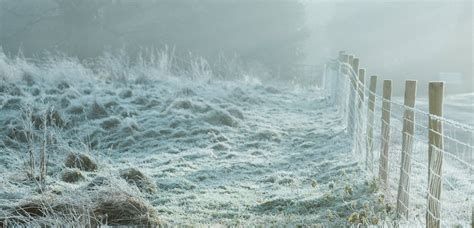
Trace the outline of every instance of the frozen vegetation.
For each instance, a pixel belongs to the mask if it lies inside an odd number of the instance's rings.
[[[211,68],[202,59],[190,60],[188,70],[176,69],[172,59],[165,52],[155,56],[131,63],[121,57],[105,56],[90,63],[64,57],[53,57],[40,61],[34,61],[0,55],[0,124],[5,127],[0,128],[0,224],[166,224],[325,224],[340,225],[354,223],[376,224],[382,220],[393,220],[393,205],[386,203],[379,193],[376,182],[362,173],[351,151],[341,118],[318,89],[258,80],[250,71],[242,71],[242,75],[228,79],[215,79]]]

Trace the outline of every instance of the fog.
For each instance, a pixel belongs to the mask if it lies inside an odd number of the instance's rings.
[[[131,0],[0,0],[0,156],[0,227],[108,227],[112,226],[195,227],[307,227],[367,227],[371,226],[418,227],[471,227],[474,190],[474,153],[473,1],[411,0]],[[367,69],[366,82],[374,73],[381,79],[392,79],[393,90],[378,79],[377,97],[373,95],[374,83],[362,88],[355,83],[354,66],[338,61],[341,51],[360,58],[360,67]],[[404,84],[407,79],[419,80],[416,97],[411,89],[404,95]],[[441,80],[447,83],[432,83],[428,100],[428,82]]]
[[[397,94],[401,94],[402,80],[409,79],[416,79],[420,81],[419,92],[425,92],[427,88],[427,81],[440,80],[447,80],[447,92],[474,92],[473,77],[473,32],[473,6],[472,1],[362,1],[346,0],[332,2],[326,1],[307,1],[308,22],[311,29],[311,38],[307,45],[310,55],[309,62],[320,62],[332,55],[339,50],[343,50],[361,57],[361,67],[367,68],[368,75],[376,74],[385,79],[393,79]],[[464,81],[459,83],[459,77]]]
[[[233,0],[225,1],[208,0],[204,1],[190,0],[183,1],[157,0],[132,1],[122,0],[96,1],[92,0],[1,0],[0,5],[0,45],[5,53],[12,55],[20,54],[30,57],[59,52],[82,59],[98,56],[105,51],[114,52],[124,50],[127,55],[134,56],[142,50],[148,48],[169,48],[178,56],[194,55],[203,57],[214,63],[223,57],[237,59],[243,65],[264,67],[273,76],[292,77],[289,69],[292,65],[302,63],[322,65],[330,58],[334,58],[341,49],[361,58],[361,66],[367,69],[369,75],[376,74],[383,78],[393,79],[397,94],[401,94],[404,79],[416,79],[420,81],[420,91],[424,93],[427,80],[448,80],[447,92],[473,92],[473,24],[472,19],[473,5],[471,1],[318,1],[314,0],[298,1]]]

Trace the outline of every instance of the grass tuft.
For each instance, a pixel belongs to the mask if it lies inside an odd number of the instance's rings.
[[[81,153],[70,153],[67,157],[65,162],[65,166],[71,168],[77,168],[84,171],[93,171],[97,170],[97,165],[96,163],[89,155]]]
[[[138,187],[140,191],[145,192],[152,193],[157,191],[156,186],[151,180],[151,179],[142,172],[139,170],[135,168],[126,168],[128,169],[121,170],[120,173],[120,177],[121,177],[126,180],[129,184],[133,184],[137,186]]]

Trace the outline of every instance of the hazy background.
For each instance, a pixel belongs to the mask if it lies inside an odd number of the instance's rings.
[[[383,78],[394,80],[395,91],[400,94],[404,85],[403,80],[408,79],[419,79],[419,96],[426,94],[428,80],[447,80],[447,93],[474,92],[473,69],[473,4],[471,0],[466,1],[454,0],[412,1],[374,1],[338,0],[336,1],[306,1],[307,5],[308,25],[311,29],[311,38],[306,45],[310,53],[308,61],[320,62],[332,55],[339,50],[345,50],[356,55],[361,58],[361,67],[366,68],[368,76],[376,74]]]
[[[20,51],[27,57],[39,57],[48,52],[60,52],[83,59],[100,55],[105,51],[125,50],[128,55],[134,56],[145,48],[171,48],[177,56],[200,55],[214,63],[223,57],[236,58],[243,64],[263,67],[276,76],[291,77],[291,66],[298,63],[323,64],[329,57],[335,57],[340,49],[361,57],[361,66],[368,69],[368,76],[375,74],[394,80],[396,94],[401,94],[404,79],[419,79],[420,96],[425,94],[428,80],[448,80],[447,92],[473,92],[473,6],[472,1],[341,1],[251,0],[141,0],[0,0],[0,45],[7,54],[14,55]]]

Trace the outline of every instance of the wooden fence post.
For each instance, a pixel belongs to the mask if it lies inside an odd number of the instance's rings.
[[[355,73],[358,74],[359,70],[359,63],[360,65],[359,60],[360,62],[359,58],[353,58],[352,63],[352,67]]]
[[[355,86],[354,84],[355,91],[359,91],[360,87],[360,85],[358,79],[360,80],[360,77],[361,73],[365,75],[365,69],[359,69],[359,66],[360,62],[359,58],[354,58],[353,60],[352,67],[356,75],[355,76],[354,80]],[[360,109],[360,105],[361,105],[359,102],[359,104],[358,108]],[[358,111],[358,109],[356,113],[360,113]],[[355,99],[358,100],[358,98]],[[359,101],[360,102],[360,99]]]
[[[350,104],[344,103],[346,102],[351,98],[352,82],[350,75],[349,77],[349,82],[345,77],[343,78],[344,82],[344,88],[349,87],[349,92],[347,96],[341,101],[345,101],[340,103],[344,104],[343,105],[344,111],[345,116],[344,117],[346,120],[347,133],[351,134],[350,133],[350,114],[351,110],[350,108]],[[343,61],[344,66],[342,66],[342,72],[345,76],[349,74],[349,70],[346,65],[350,65],[350,57],[347,53],[342,55],[343,59],[342,63]]]
[[[339,61],[344,61],[344,59],[345,51],[339,51],[338,58]]]
[[[357,101],[356,103],[357,93],[357,76],[354,78],[350,69],[348,71],[350,87],[348,104],[347,104],[349,109],[348,112],[347,125],[348,133],[351,137],[354,136],[355,124],[355,119],[356,107]],[[359,59],[353,57],[355,56],[349,54],[348,63],[354,71],[356,75],[359,72],[354,70],[354,68],[359,66]]]
[[[341,64],[348,64],[349,62],[349,55],[347,54],[342,54],[342,57],[340,61],[343,63]],[[341,65],[341,71],[343,74],[347,74],[347,70]]]
[[[357,79],[359,74],[359,58],[353,57],[351,61],[351,66],[355,74],[355,77],[351,77],[351,79],[352,85],[354,89],[353,92],[354,92],[353,96],[351,100],[355,102],[353,107],[354,115],[356,114],[355,104],[357,103],[357,93],[359,86],[358,88],[358,83]],[[353,126],[355,125],[355,122],[352,122]],[[353,117],[353,121],[355,120]]]
[[[353,63],[354,55],[348,55],[348,59],[347,64],[352,67],[353,65]],[[350,69],[349,68],[347,73],[349,74],[349,77],[351,73]],[[350,77],[351,81],[352,81],[352,77]]]
[[[357,79],[360,77],[361,71],[364,75],[365,74],[365,70],[361,69],[360,71],[359,66],[359,58],[354,58],[352,62],[352,67],[355,73],[355,78],[352,79],[354,84],[353,85],[355,91],[360,91],[359,90],[360,87]],[[355,99],[354,104],[358,103],[359,105],[359,110],[360,108],[360,101],[357,97],[357,94],[358,92],[356,92],[355,96]],[[358,113],[358,110],[355,110],[355,108],[354,109],[354,115]],[[359,100],[359,102],[357,102],[355,101]],[[355,107],[355,104],[354,106]]]
[[[442,122],[438,117],[443,117],[443,106],[444,82],[429,82],[429,111],[430,115],[429,120],[429,131],[428,136],[429,140],[428,161],[428,208],[426,216],[426,224],[428,228],[440,227],[441,218],[440,217],[440,201],[442,182],[443,145],[443,129]]]
[[[361,108],[361,107],[364,101],[365,93],[364,89],[365,83],[365,68],[364,70],[363,68],[358,70],[358,87],[357,85],[358,91],[358,109],[360,112]],[[360,116],[359,118],[361,118]]]
[[[383,80],[383,97],[381,125],[381,147],[380,154],[379,173],[379,177],[381,184],[382,189],[387,190],[388,188],[388,171],[389,167],[388,158],[390,138],[390,127],[391,107],[392,85],[392,80]]]
[[[375,76],[371,76],[370,81],[370,88],[369,86],[370,91],[368,104],[367,123],[367,133],[366,152],[368,158],[369,156],[373,162],[373,131],[374,121],[375,101],[375,97],[377,81],[377,76],[373,75]],[[370,170],[373,171],[373,163],[371,163]]]
[[[357,107],[353,108],[355,109],[354,114],[355,112],[354,123],[355,134],[356,144],[356,149],[359,150],[360,156],[364,156],[363,149],[363,141],[364,137],[361,135],[365,135],[365,132],[362,132],[363,119],[361,119],[365,117],[362,114],[362,106],[364,102],[364,91],[365,73],[365,69],[359,69],[358,72],[358,77],[354,80],[356,80],[356,99]],[[368,167],[367,164],[368,159],[366,157],[366,167]]]
[[[403,120],[402,139],[401,165],[400,170],[400,176],[398,188],[397,201],[397,215],[399,218],[403,217],[407,219],[408,218],[409,204],[410,184],[411,166],[411,159],[413,147],[413,139],[415,122],[415,115],[413,109],[415,105],[415,101],[417,88],[417,81],[407,80],[405,86],[404,105],[405,107]]]
[[[350,63],[350,59],[348,54],[343,54],[343,58],[342,62],[346,64],[349,64]],[[343,68],[344,70],[342,71],[346,74],[348,73],[347,69]]]

